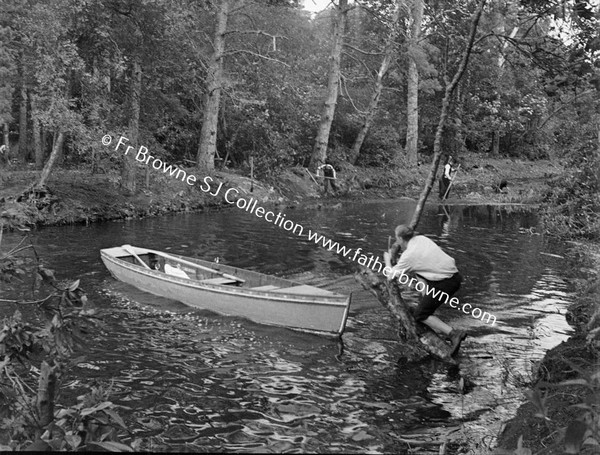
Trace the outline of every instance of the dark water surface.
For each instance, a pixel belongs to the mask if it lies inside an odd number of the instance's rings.
[[[561,276],[561,251],[535,232],[538,222],[533,214],[504,207],[447,207],[449,218],[441,207],[431,206],[420,224],[420,231],[437,241],[455,260],[465,278],[457,298],[496,316],[498,322],[494,327],[450,307],[441,308],[438,314],[452,325],[470,330],[471,336],[462,347],[458,369],[431,360],[418,366],[397,366],[399,352],[389,314],[376,303],[352,309],[343,346],[336,340],[190,309],[179,303],[145,294],[113,279],[100,262],[99,249],[128,243],[208,259],[217,257],[229,264],[276,275],[335,279],[353,272],[355,263],[237,208],[219,212],[181,215],[136,221],[44,229],[31,235],[38,252],[62,277],[79,277],[94,306],[109,309],[104,328],[85,345],[86,362],[75,369],[68,385],[76,395],[84,384],[113,381],[114,402],[129,408],[121,412],[144,450],[159,451],[404,453],[408,450],[435,453],[444,439],[468,438],[488,444],[493,442],[502,421],[512,416],[523,399],[521,385],[533,377],[533,368],[545,351],[566,339],[570,331],[563,315],[572,299]],[[286,209],[287,218],[321,233],[350,248],[362,248],[368,254],[381,254],[396,224],[409,221],[414,205],[406,200],[348,204],[339,209]],[[5,235],[5,247],[20,240],[16,234]],[[14,311],[14,305],[3,305],[4,315]],[[465,385],[461,394],[459,378]],[[410,301],[417,297],[406,292]]]

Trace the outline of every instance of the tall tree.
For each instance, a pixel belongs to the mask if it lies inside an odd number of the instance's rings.
[[[28,148],[28,144],[27,111],[27,77],[26,70],[23,65],[21,65],[19,95],[19,152],[20,158],[23,163],[27,162]],[[21,57],[21,62],[24,60]]]
[[[207,91],[205,99],[203,120],[197,156],[197,167],[207,172],[214,170],[214,158],[216,153],[218,120],[219,116],[221,92],[223,85],[223,69],[225,54],[225,40],[231,0],[220,0],[217,2],[216,23],[213,40],[213,52],[207,70]]]
[[[395,0],[394,4],[394,8],[389,26],[390,30],[386,39],[384,54],[381,64],[377,73],[373,92],[359,132],[353,144],[348,159],[350,163],[355,164],[359,156],[361,148],[375,118],[384,86],[384,79],[387,74],[393,59],[394,53],[396,49],[396,42],[399,32],[399,20],[402,4],[401,0]]]
[[[40,122],[38,116],[38,108],[36,100],[36,96],[31,90],[29,93],[29,102],[31,114],[33,144],[35,164],[37,169],[41,169],[43,165],[44,155],[44,151],[42,147],[41,127]]]
[[[128,132],[131,143],[135,148],[139,147],[140,131],[140,109],[142,85],[142,67],[139,56],[135,55],[132,59],[130,67],[131,74],[129,85],[129,111]],[[121,171],[121,186],[132,192],[136,192],[136,180],[137,178],[136,165],[133,154],[123,155],[123,159]]]
[[[74,44],[68,35],[68,26],[72,17],[80,11],[70,0],[57,0],[53,4],[35,3],[29,10],[30,18],[29,25],[24,31],[28,43],[32,61],[36,62],[32,82],[32,97],[34,101],[36,130],[39,126],[53,135],[53,146],[49,157],[43,168],[37,186],[42,186],[46,184],[52,170],[60,155],[67,135],[75,137],[81,133],[82,125],[80,113],[76,112],[75,102],[70,94],[74,76],[82,71],[83,63]]]
[[[338,4],[335,8],[335,13],[333,35],[328,74],[328,80],[326,92],[317,133],[310,161],[309,167],[314,171],[326,161],[331,126],[334,118],[339,91],[341,72],[341,59],[347,20],[348,10],[348,0],[339,0]]]
[[[424,5],[423,0],[411,0],[410,14],[411,18],[410,26],[409,47],[408,52],[409,56],[408,65],[407,90],[407,116],[406,155],[408,163],[413,166],[416,166],[418,161],[419,117],[419,108],[418,104],[419,92],[419,72],[417,60],[423,15]]]
[[[111,107],[119,121],[112,128],[126,129],[131,146],[136,150],[146,138],[142,129],[142,118],[146,108],[143,95],[145,88],[145,72],[161,56],[165,33],[166,12],[171,3],[165,0],[148,1],[142,0],[104,0],[96,8],[97,14],[106,19],[107,25],[95,21],[89,32],[92,50],[99,49],[103,51],[100,55],[88,54],[86,59],[91,72],[90,81],[102,78],[97,67],[102,64],[102,73],[113,74],[113,81],[123,91],[115,90],[111,95],[111,101],[115,104]],[[134,193],[137,185],[137,164],[135,160],[135,152],[121,155],[121,187]],[[89,102],[93,103],[95,98],[103,95],[108,97],[109,85],[103,82],[103,88],[94,93],[89,93],[90,97]],[[95,110],[91,108],[89,121],[97,127],[103,123],[92,119]],[[125,101],[119,102],[112,95],[121,95],[124,91],[127,95],[120,97]],[[84,7],[94,8],[92,3]],[[95,10],[90,8],[89,14]]]
[[[446,85],[441,108],[440,116],[436,132],[434,144],[434,154],[430,170],[423,189],[421,193],[412,218],[410,223],[410,227],[415,228],[419,221],[427,199],[434,183],[442,153],[441,142],[442,144],[442,137],[447,119],[451,98],[456,87],[463,75],[468,64],[475,40],[478,27],[486,0],[480,0],[471,22],[469,36],[465,45],[460,63],[454,77]]]
[[[11,110],[12,104],[12,95],[14,87],[14,82],[16,78],[15,71],[15,63],[12,56],[9,51],[12,38],[11,28],[0,24],[0,127],[3,132],[3,143],[6,147],[5,156],[8,157],[10,148],[9,139],[9,124],[12,119],[12,114]]]
[[[285,8],[297,2],[291,1],[265,2],[249,2],[242,0],[220,0],[217,6],[213,36],[209,44],[211,51],[203,53],[208,61],[204,66],[206,73],[206,91],[203,102],[203,118],[199,144],[196,155],[198,167],[208,172],[214,170],[214,158],[218,155],[217,146],[227,142],[226,138],[218,136],[225,130],[223,121],[226,117],[221,101],[224,92],[228,93],[228,98],[238,105],[264,105],[265,101],[253,94],[249,94],[247,88],[236,88],[237,84],[242,85],[245,79],[257,71],[258,61],[282,63],[287,67],[289,65],[275,57],[279,52],[279,38],[286,38],[270,31],[277,27],[266,19],[272,15],[276,15],[280,8]],[[232,69],[226,72],[225,63]]]

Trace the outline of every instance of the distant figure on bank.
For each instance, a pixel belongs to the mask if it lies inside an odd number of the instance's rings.
[[[446,159],[442,175],[439,181],[439,198],[443,199],[448,196],[449,192],[448,189],[451,181],[456,171],[457,170],[453,167],[454,163],[454,160],[452,156],[448,156]],[[448,191],[448,194],[445,193]]]
[[[337,187],[335,183],[336,178],[336,172],[334,167],[330,164],[323,164],[317,169],[317,173],[321,171],[324,178],[324,188],[325,194],[328,194],[329,185],[331,185],[332,192],[335,194]]]
[[[498,185],[494,185],[493,188],[496,193],[500,193],[504,194],[508,193],[507,182],[507,180],[503,179]]]
[[[455,355],[458,351],[462,342],[468,334],[464,331],[459,329],[454,329],[433,314],[441,304],[448,301],[459,289],[462,281],[462,277],[457,268],[454,259],[448,255],[434,242],[425,236],[416,234],[413,229],[405,225],[398,225],[395,231],[396,238],[403,251],[396,264],[392,267],[392,259],[390,251],[383,254],[386,266],[393,268],[388,279],[410,273],[414,274],[426,285],[421,295],[420,302],[414,313],[416,321],[424,323],[432,329],[447,336],[451,342],[451,355]],[[436,290],[428,293],[427,288]]]
[[[9,162],[8,153],[8,149],[6,145],[7,144],[4,144],[0,146],[0,164],[8,164]]]

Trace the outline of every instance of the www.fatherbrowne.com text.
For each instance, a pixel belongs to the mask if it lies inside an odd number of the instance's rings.
[[[214,197],[221,195],[227,203],[258,217],[300,237],[306,236],[308,240],[330,251],[351,259],[361,265],[369,268],[378,273],[382,273],[387,277],[393,279],[398,278],[400,284],[415,288],[418,292],[431,295],[436,299],[441,300],[445,297],[445,303],[489,324],[493,318],[492,325],[496,324],[496,316],[478,309],[467,303],[461,305],[457,297],[450,298],[448,294],[444,292],[429,286],[426,282],[410,277],[405,272],[387,267],[375,256],[362,254],[362,247],[354,250],[345,246],[309,229],[305,230],[302,225],[287,218],[285,214],[272,211],[258,205],[258,200],[252,197],[247,199],[239,195],[245,191],[233,187],[225,188],[222,182],[217,184],[211,176],[206,176],[200,183],[200,190]],[[135,160],[146,165],[151,165],[155,170],[160,171],[193,187],[198,182],[197,177],[176,166],[171,165],[152,155],[145,146],[140,146],[136,152],[133,146],[127,144],[130,140],[121,135],[114,150],[117,151],[122,146],[123,153],[127,155],[131,152],[135,152]],[[112,136],[106,134],[102,139],[102,144],[106,146],[110,145],[112,141]]]

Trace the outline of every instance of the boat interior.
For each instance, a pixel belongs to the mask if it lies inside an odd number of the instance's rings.
[[[165,273],[169,275],[197,281],[205,284],[238,287],[259,291],[280,293],[330,297],[340,297],[340,295],[333,292],[312,286],[299,284],[289,280],[260,273],[236,268],[214,263],[210,264],[210,267],[199,264],[194,264],[187,261],[180,261],[172,257],[165,257],[152,252],[133,255],[120,256],[119,259],[134,264],[141,265],[140,261],[144,262],[145,267]]]

